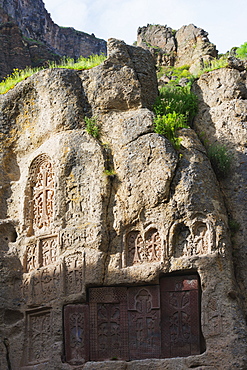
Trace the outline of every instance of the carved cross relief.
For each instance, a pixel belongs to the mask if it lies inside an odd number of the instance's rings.
[[[54,199],[54,176],[51,162],[50,158],[46,154],[42,154],[34,159],[30,167],[29,176],[27,195],[29,199],[29,203],[26,206],[26,213],[28,216],[27,224],[29,224],[30,229],[29,233],[30,235],[35,233],[35,231],[46,229],[50,227],[53,219]]]
[[[142,235],[140,231],[135,230],[128,233],[126,238],[127,260],[127,265],[130,266],[147,262],[156,262],[161,261],[162,254],[161,245],[161,239],[158,232],[156,228],[152,228]]]
[[[34,227],[41,228],[45,226],[50,226],[53,215],[53,208],[54,188],[54,184],[52,168],[51,163],[47,161],[43,161],[37,169],[36,176],[36,180],[32,188],[32,192],[33,200],[32,198],[33,208],[33,223]]]
[[[65,345],[66,361],[72,364],[88,361],[100,361],[112,359],[133,360],[149,358],[162,358],[178,356],[187,356],[201,353],[200,340],[200,326],[198,278],[195,274],[186,276],[165,277],[160,280],[160,285],[133,287],[105,287],[89,289],[89,303],[81,305],[76,304],[65,306],[64,313]],[[71,318],[73,312],[73,321]]]

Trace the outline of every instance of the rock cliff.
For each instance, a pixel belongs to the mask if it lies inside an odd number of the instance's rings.
[[[54,23],[45,8],[42,0],[29,1],[13,0],[0,0],[0,32],[1,38],[0,49],[1,53],[0,62],[2,66],[0,76],[2,78],[11,72],[13,68],[18,68],[22,69],[26,66],[32,66],[34,67],[42,65],[48,60],[58,60],[60,56],[65,56],[75,58],[82,56],[86,57],[92,54],[97,54],[106,53],[106,42],[91,35],[81,32],[69,27],[65,28],[60,27]]]
[[[232,68],[224,68],[203,74],[195,84],[193,88],[199,99],[199,111],[194,122],[195,129],[202,140],[207,146],[211,144],[215,145],[225,146],[232,161],[231,169],[229,175],[226,179],[220,179],[220,186],[228,212],[230,223],[233,223],[232,237],[233,243],[233,255],[235,267],[235,272],[241,291],[240,299],[244,301],[245,309],[247,313],[247,287],[246,263],[247,265],[246,255],[247,211],[246,207],[247,201],[247,190],[246,186],[247,182],[247,78],[246,71],[241,63],[235,60],[235,63],[231,63]]]
[[[205,149],[193,129],[181,129],[180,134],[182,141],[180,153],[176,151],[167,139],[153,132],[153,114],[150,110],[158,93],[154,62],[149,52],[113,39],[108,42],[108,58],[103,64],[88,71],[58,70],[44,70],[32,76],[1,97],[0,226],[1,269],[0,280],[0,367],[16,369],[114,369],[218,369],[246,369],[246,326],[238,284],[245,275],[242,262],[238,265],[242,275],[235,279],[227,212],[222,185],[231,194],[235,189],[233,183],[237,178],[238,189],[228,204],[237,211],[237,199],[244,201],[244,165],[240,164],[233,172],[232,183],[219,184],[213,171]],[[235,70],[222,70],[201,77],[194,87],[200,98],[200,106],[194,127],[199,133],[203,124],[210,139],[217,137],[227,140],[228,135],[237,160],[243,161],[245,116],[241,113],[245,103],[245,74]],[[102,131],[98,140],[87,133],[85,116],[95,118]],[[241,220],[245,218],[246,211],[242,202]],[[241,225],[239,238],[244,242]]]
[[[157,65],[172,65],[181,66],[186,64],[190,65],[192,70],[198,65],[203,64],[203,62],[211,59],[217,57],[217,51],[215,45],[210,42],[208,38],[208,33],[202,29],[191,24],[187,26],[183,26],[177,31],[169,27],[160,25],[152,25],[148,25],[143,27],[139,27],[137,34],[137,45],[149,50],[154,56]]]

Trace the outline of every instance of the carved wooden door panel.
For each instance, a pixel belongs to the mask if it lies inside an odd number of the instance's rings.
[[[184,276],[165,277],[160,280],[161,303],[162,344],[162,357],[171,357],[195,355],[200,353],[200,326],[199,303],[199,290],[198,277],[195,275],[190,275]]]
[[[87,304],[73,304],[65,306],[64,311],[64,324],[65,346],[65,351],[66,361],[74,365],[83,363],[89,360],[89,309]]]
[[[117,359],[128,360],[128,331],[127,308],[127,288],[118,287],[103,287],[101,288],[95,288],[89,289],[90,322],[90,360],[97,361],[111,359]]]
[[[134,287],[128,289],[128,306],[129,328],[129,352],[130,360],[134,359],[155,358],[160,358],[160,352],[161,341],[160,336],[160,309],[159,286],[144,286],[142,287]]]

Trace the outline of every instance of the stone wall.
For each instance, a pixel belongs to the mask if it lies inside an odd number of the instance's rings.
[[[179,154],[166,138],[153,133],[153,114],[150,110],[158,93],[154,62],[149,52],[141,48],[130,47],[112,38],[108,44],[108,58],[103,64],[88,71],[58,70],[44,70],[17,85],[14,89],[1,97],[0,234],[1,259],[0,312],[1,327],[0,367],[16,369],[190,369],[218,369],[245,368],[245,323],[233,270],[231,242],[228,227],[228,218],[220,188],[203,146],[192,129],[181,129],[182,146]],[[100,139],[95,139],[86,132],[84,116],[96,117],[101,129]]]

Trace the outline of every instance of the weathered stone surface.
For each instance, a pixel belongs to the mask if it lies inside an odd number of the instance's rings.
[[[12,73],[13,69],[23,69],[28,66],[34,67],[47,66],[48,61],[59,61],[63,55],[74,58],[82,56],[87,57],[92,54],[97,54],[106,53],[106,42],[91,35],[77,31],[71,27],[65,28],[60,27],[54,23],[45,8],[42,0],[26,1],[6,0],[8,1],[0,1],[0,35],[1,39],[0,48],[0,80]]]
[[[233,235],[234,251],[235,273],[242,292],[242,299],[246,300],[246,268],[244,267],[246,264],[246,221],[247,217],[246,208],[247,197],[246,184],[247,180],[246,175],[246,157],[247,127],[246,121],[247,117],[246,71],[240,73],[238,64],[235,69],[222,69],[205,74],[201,76],[194,86],[194,91],[198,96],[200,101],[198,114],[194,122],[195,128],[198,134],[201,135],[202,139],[209,144],[217,143],[226,147],[229,155],[232,159],[231,169],[228,178],[220,180],[220,185],[223,192],[230,220],[235,220],[238,226]]]
[[[128,46],[118,40],[109,40],[109,58],[101,65],[89,71],[48,70],[37,73],[0,98],[1,112],[1,153],[0,264],[0,335],[8,341],[0,344],[1,365],[6,367],[8,360],[14,370],[35,368],[41,370],[66,369],[216,369],[219,365],[225,369],[246,369],[246,326],[233,269],[227,213],[220,188],[203,146],[192,129],[183,129],[179,133],[182,140],[179,154],[167,139],[152,132],[153,115],[150,109],[157,94],[157,85],[154,64],[148,51]],[[199,297],[201,306],[200,321],[202,336],[199,340],[199,354],[166,359],[148,358],[136,361],[134,357],[143,358],[144,354],[128,346],[138,342],[139,350],[143,344],[148,356],[156,357],[163,344],[157,341],[155,353],[151,351],[154,325],[156,336],[162,338],[162,327],[159,323],[162,307],[160,281],[170,275],[184,277],[174,289],[183,298],[178,305],[173,291],[169,295],[169,304],[178,307],[169,319],[173,322],[170,331],[171,341],[190,344],[190,315]],[[230,70],[231,80],[236,81],[233,93],[228,92],[227,105],[235,101],[243,105],[244,86],[235,75],[236,70]],[[86,132],[84,116],[96,116],[101,128],[101,135],[97,140]],[[200,283],[196,300],[187,297],[188,276],[194,276]],[[87,337],[81,334],[88,326],[82,326],[89,308],[89,353],[81,351]],[[64,343],[63,313],[70,312],[69,343]],[[114,347],[112,361],[111,354],[105,343],[111,343]],[[205,105],[214,100],[205,93]],[[203,79],[198,81],[199,92],[203,91]],[[64,353],[65,344],[74,350]],[[102,361],[86,361],[88,356]],[[222,80],[227,85],[227,74]],[[132,361],[119,361],[120,357]],[[200,113],[206,108],[201,104]],[[223,91],[231,90],[226,86]]]
[[[55,52],[61,56],[64,55],[72,57],[78,57],[82,55],[86,57],[92,54],[106,53],[106,44],[105,40],[97,39],[94,35],[90,35],[83,32],[77,31],[71,27],[65,28],[60,27],[52,21],[50,15],[46,10],[42,0],[29,0],[25,1],[15,0],[1,0],[0,5],[4,10],[17,24],[24,36],[44,43]]]
[[[158,93],[157,85],[157,81],[154,62],[149,52],[145,51],[141,48],[137,48],[126,45],[124,42],[114,39],[110,39],[108,43],[108,59],[101,65],[88,71],[83,71],[81,75],[83,86],[85,90],[89,104],[94,114],[102,113],[115,110],[120,111],[135,109],[139,107],[146,107],[150,109],[154,103]]]
[[[174,66],[190,65],[190,69],[193,74],[205,61],[208,61],[217,56],[217,51],[215,46],[209,41],[207,32],[191,24],[190,25],[181,27],[178,31],[173,30],[169,27],[160,25],[148,25],[145,27],[139,27],[137,34],[137,45],[149,50],[150,50],[155,60],[157,65]]]
[[[137,45],[142,47],[150,51],[156,60],[158,65],[173,65],[175,60],[176,48],[176,40],[174,36],[175,32],[169,27],[160,25],[148,25],[143,27],[139,27],[137,33]]]
[[[202,63],[205,61],[211,60],[212,58],[217,56],[217,53],[215,45],[209,42],[208,33],[202,29],[190,24],[191,25],[181,27],[176,33],[177,51],[177,57],[176,64],[181,66],[187,64],[191,65],[191,70],[195,69],[199,61]]]

